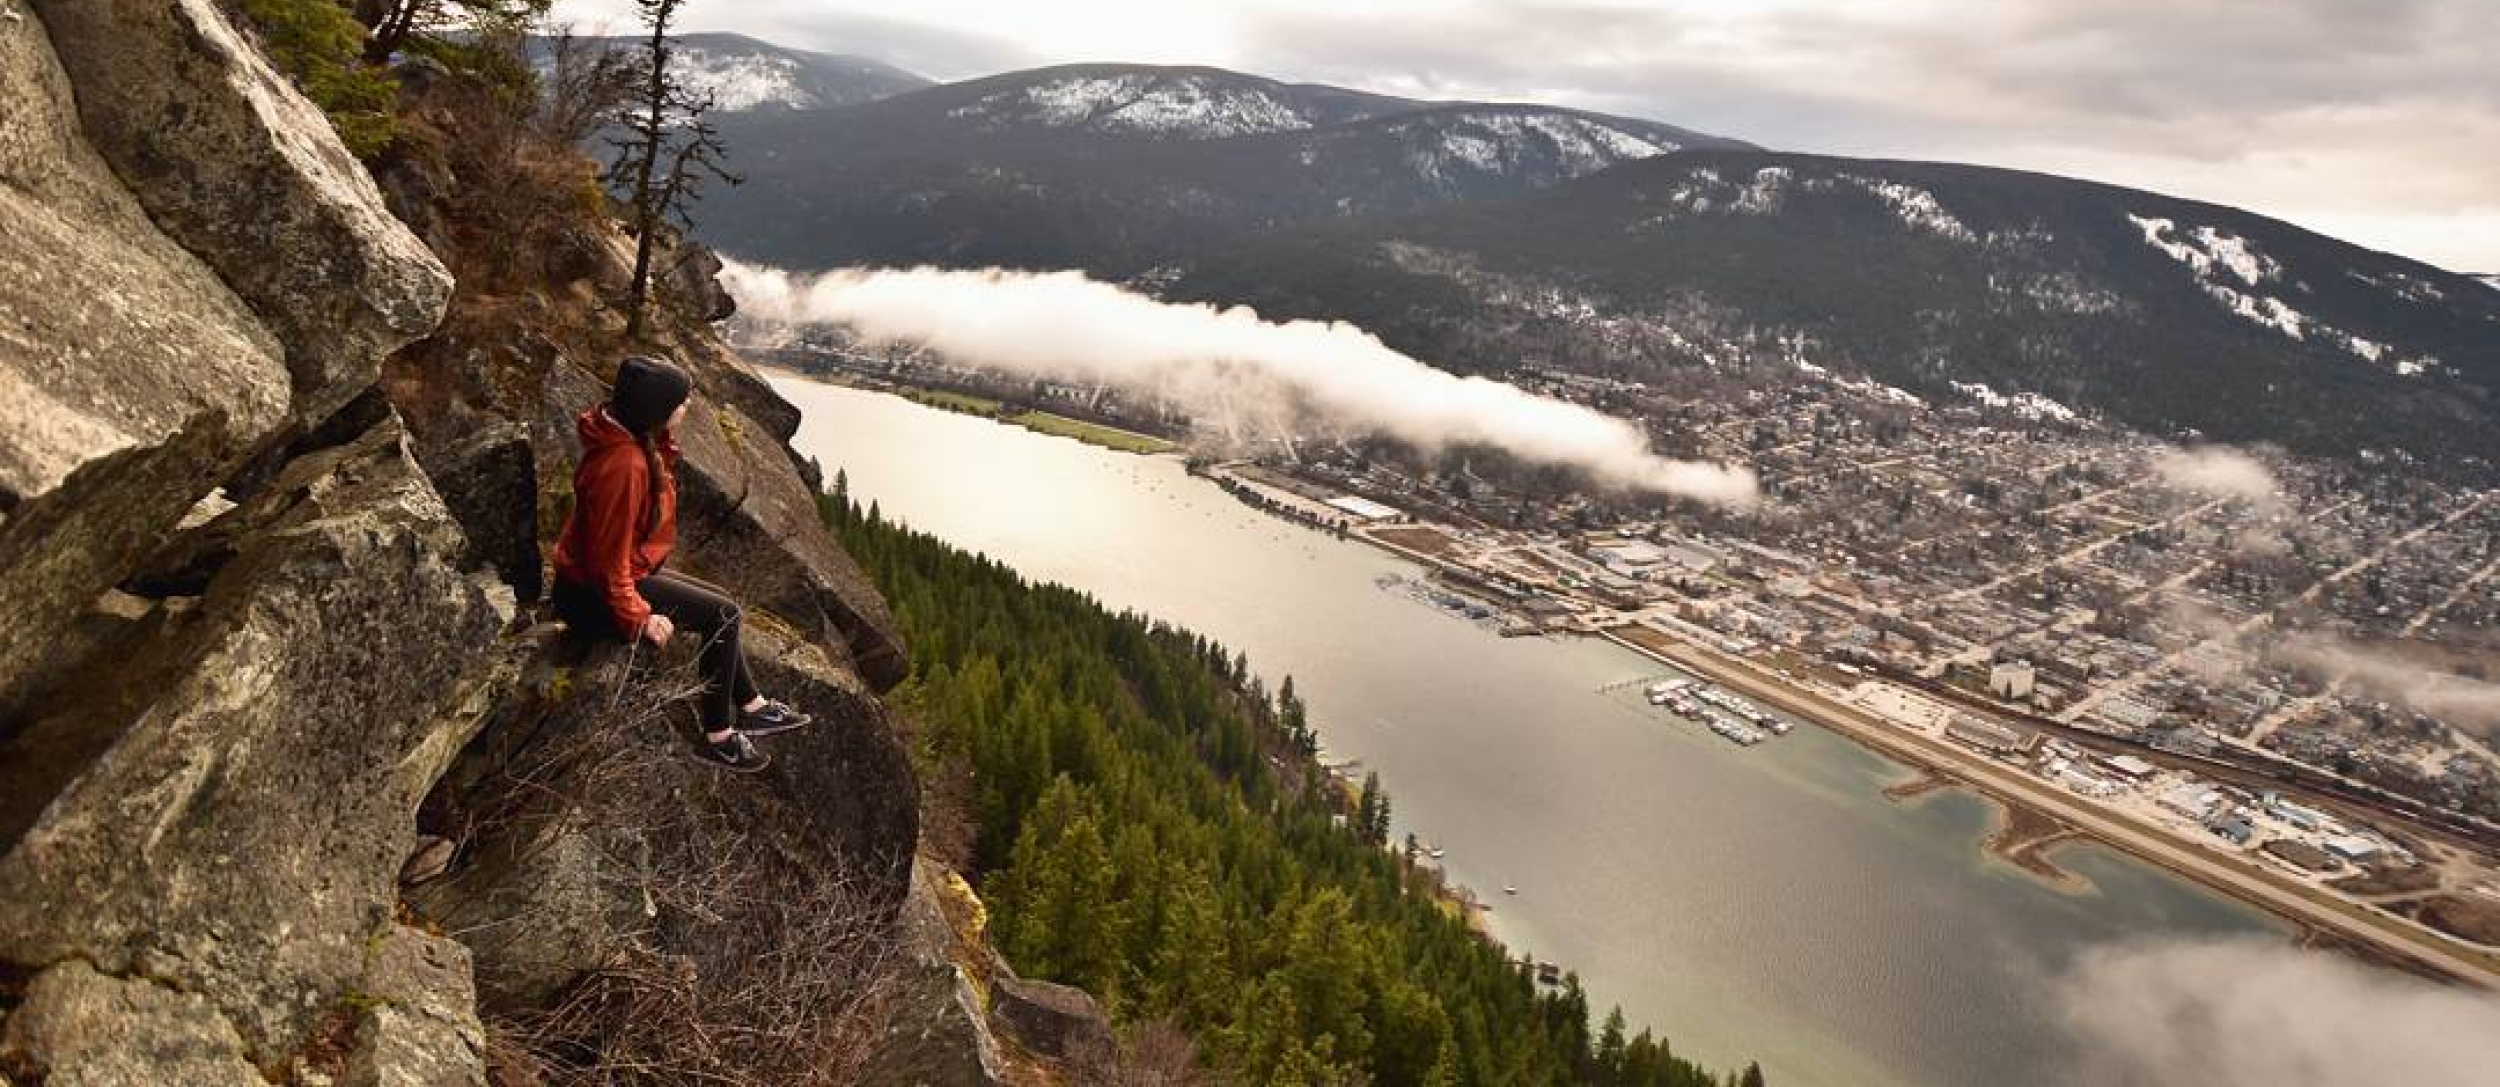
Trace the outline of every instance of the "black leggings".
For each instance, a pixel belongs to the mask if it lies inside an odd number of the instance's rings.
[[[700,704],[704,728],[715,731],[731,727],[737,719],[737,709],[757,697],[741,643],[742,611],[719,587],[681,574],[663,571],[638,581],[636,588],[656,613],[670,618],[680,636],[695,635],[703,637],[699,666],[706,685]],[[553,599],[560,617],[574,630],[615,636],[615,625],[600,590],[558,578]]]

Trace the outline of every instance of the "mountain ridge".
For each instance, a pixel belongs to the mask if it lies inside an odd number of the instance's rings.
[[[1177,298],[1253,303],[1272,315],[1353,319],[1396,345],[1461,369],[1502,369],[1505,350],[1524,351],[1541,316],[1495,297],[1502,291],[1539,290],[1593,307],[1594,319],[1642,316],[1694,337],[1711,328],[1749,329],[1757,354],[1839,366],[1916,392],[1952,396],[1955,381],[2036,394],[2160,433],[2194,432],[2227,440],[2278,440],[2295,448],[2350,457],[2372,452],[2473,458],[2485,473],[2500,450],[2492,407],[2500,386],[2500,300],[2454,272],[2354,245],[2243,209],[2056,175],[1955,164],[1755,152],[1695,151],[1630,163],[1515,201],[1283,228],[1203,256],[1172,287]],[[1635,362],[1664,373],[1708,354],[1661,349]],[[2355,395],[2379,407],[2366,419],[2349,418]],[[1800,337],[1804,346],[1777,350],[1772,341]]]
[[[1318,85],[1296,85],[1219,69],[1074,64],[946,84],[841,109],[735,113],[717,121],[747,184],[712,195],[700,213],[705,240],[741,258],[801,269],[862,261],[1092,268],[1121,276],[1139,274],[1212,242],[1291,222],[1513,196],[1642,156],[1693,146],[1751,146],[1663,123],[1532,104],[1423,103]]]
[[[706,32],[673,36],[674,60],[690,89],[712,95],[716,112],[733,113],[759,109],[821,109],[857,104],[937,85],[929,78],[871,57],[792,48],[734,32]],[[620,35],[587,35],[573,39],[576,45],[608,49],[633,49],[643,44],[639,37]],[[547,66],[552,38],[534,37],[528,43],[528,53],[541,69]]]

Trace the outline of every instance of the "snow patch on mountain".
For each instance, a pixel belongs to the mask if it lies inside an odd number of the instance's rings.
[[[1199,76],[1143,73],[1111,76],[1066,76],[991,94],[949,112],[956,118],[986,119],[995,124],[1036,123],[1052,127],[1084,127],[1106,132],[1208,139],[1304,130],[1314,127],[1315,120],[1267,89]]]
[[[1882,201],[1907,225],[1914,229],[1958,241],[1975,242],[1979,236],[1944,207],[1930,191],[1881,179],[1844,173],[1841,178]]]
[[[1404,162],[1418,177],[1447,186],[1472,176],[1525,177],[1545,184],[1568,180],[1630,161],[1679,149],[1673,142],[1649,138],[1596,119],[1559,112],[1473,111],[1430,111],[1390,120],[1385,129],[1405,144]],[[1359,142],[1374,138],[1369,126],[1349,129],[1331,129],[1322,137],[1330,142]]]
[[[2260,253],[2246,240],[2208,226],[2200,226],[2182,234],[2171,219],[2130,214],[2126,217],[2140,229],[2146,243],[2192,269],[2202,280],[2217,280],[2216,269],[2227,270],[2247,286],[2254,287],[2280,276],[2280,265]]]
[[[2233,313],[2296,340],[2308,340],[2332,344],[2367,362],[2387,366],[2400,376],[2420,376],[2441,367],[2440,359],[2429,355],[2395,358],[2392,346],[2333,327],[2272,296],[2253,292],[2257,287],[2284,279],[2282,266],[2244,239],[2207,225],[2182,231],[2172,219],[2131,214],[2126,217],[2140,230],[2146,243],[2192,270],[2200,288]],[[2414,302],[2437,302],[2446,297],[2435,283],[2403,273],[2390,273],[2382,277],[2347,271],[2347,276]]]
[[[2054,400],[2033,392],[2001,394],[1982,382],[1950,382],[1955,390],[1987,407],[2006,410],[2025,419],[2047,419],[2065,422],[2074,422],[2080,417],[2074,410]]]
[[[1660,199],[1669,209],[1627,228],[1633,231],[1655,228],[1666,222],[1690,214],[1768,215],[1780,211],[1794,192],[1829,192],[1833,182],[1824,178],[1799,178],[1795,171],[1782,165],[1757,169],[1741,185],[1727,181],[1715,167],[1701,167],[1691,170],[1680,184],[1661,195]]]
[[[2008,274],[1992,271],[1987,275],[1991,296],[2002,300],[2020,299],[2044,311],[2080,315],[2096,315],[2116,312],[2126,307],[2125,301],[2115,292],[2096,285],[2069,271],[2060,270],[2041,275]]]
[[[708,96],[716,110],[739,111],[773,105],[813,109],[826,104],[799,84],[799,63],[788,57],[749,52],[715,52],[698,47],[680,46],[672,56],[672,65],[685,85],[698,96]]]
[[[2496,290],[2500,290],[2500,274],[2488,274],[2471,277],[2488,286]]]
[[[2262,326],[2270,327],[2295,340],[2305,339],[2310,319],[2300,311],[2271,296],[2254,295],[2208,280],[2200,280],[2200,286],[2234,313]]]

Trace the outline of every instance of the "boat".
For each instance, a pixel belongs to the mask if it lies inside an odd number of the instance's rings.
[[[1432,859],[1437,860],[1441,859],[1445,856],[1446,850],[1440,847],[1432,847],[1427,850],[1427,856]]]
[[[1767,737],[1760,731],[1744,723],[1718,713],[1710,713],[1707,722],[1710,730],[1724,739],[1742,746],[1750,746],[1760,743]]]
[[[1518,894],[1518,888],[1514,885],[1505,885],[1503,889],[1505,894],[1514,896]]]

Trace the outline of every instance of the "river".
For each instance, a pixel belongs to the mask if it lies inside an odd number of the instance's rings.
[[[1982,853],[1990,803],[1955,790],[1895,803],[1880,793],[1906,771],[1842,738],[1807,725],[1756,748],[1737,748],[1643,703],[1630,681],[1668,674],[1662,666],[1602,641],[1509,639],[1375,584],[1383,575],[1417,576],[1413,564],[1253,512],[1170,458],[1122,454],[873,393],[776,373],[772,384],[805,413],[795,444],[891,517],[1050,581],[1201,631],[1242,652],[1270,682],[1292,675],[1333,758],[1355,758],[1384,778],[1398,828],[1446,848],[1449,872],[1492,903],[1491,927],[1511,948],[1578,970],[1599,1016],[1612,1004],[1672,1042],[1677,1053],[1723,1068],[1756,1058],[1780,1087],[1996,1085],[2047,1081],[2073,1054],[2055,1013],[2057,980],[2079,953],[2137,939],[2280,931],[2266,916],[2097,845],[2061,847],[2056,862],[2093,883],[2089,892],[2061,891]]]

